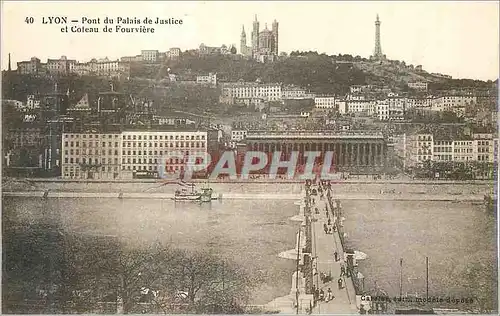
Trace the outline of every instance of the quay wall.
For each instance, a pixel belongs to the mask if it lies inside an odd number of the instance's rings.
[[[134,199],[172,199],[175,193],[155,192],[98,192],[76,191],[58,191],[46,190],[44,191],[2,191],[3,197],[33,197],[56,198],[111,198]],[[423,200],[430,201],[474,202],[483,202],[485,196],[478,194],[461,195],[441,194],[428,195],[414,194],[355,194],[341,193],[336,195],[337,198],[343,200],[374,200],[397,201],[419,201]],[[288,193],[254,193],[250,192],[244,193],[225,193],[216,191],[214,198],[223,200],[227,199],[232,200],[253,200],[257,199],[266,200],[294,200],[302,198],[300,194]]]
[[[420,195],[419,200],[433,198],[429,195],[452,195],[456,196],[467,195],[479,195],[492,194],[494,184],[487,182],[471,183],[467,182],[449,183],[396,182],[360,182],[346,181],[332,183],[332,191],[338,194],[349,195],[368,195],[373,196],[398,195],[402,196],[413,195]],[[100,193],[157,193],[172,194],[180,187],[174,183],[163,184],[157,180],[125,182],[83,181],[11,180],[2,182],[2,190],[10,192],[29,191],[73,192]],[[273,194],[290,194],[297,195],[301,193],[302,182],[285,182],[257,181],[249,180],[247,181],[220,183],[222,182],[210,183],[210,187],[218,194],[256,194],[260,193]],[[205,186],[202,181],[197,186]]]

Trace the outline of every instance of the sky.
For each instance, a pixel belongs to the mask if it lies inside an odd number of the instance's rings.
[[[183,50],[197,48],[202,43],[209,46],[235,45],[239,53],[241,29],[244,24],[247,36],[247,45],[250,45],[252,22],[256,14],[262,30],[267,22],[270,29],[274,18],[279,22],[279,51],[316,51],[328,54],[350,54],[354,56],[368,57],[373,53],[375,37],[375,18],[378,13],[381,21],[381,44],[383,52],[390,59],[404,61],[408,64],[422,65],[424,70],[446,74],[459,78],[494,80],[499,76],[499,1],[448,1],[380,2],[372,1],[346,2],[306,1],[250,2],[237,1],[219,2],[215,1],[181,2],[144,1],[140,2],[126,1],[77,1],[2,1],[1,34],[1,69],[7,69],[9,51],[11,55],[13,70],[17,61],[28,60],[35,55],[45,63],[47,58],[58,58],[63,55],[82,62],[95,58],[117,59],[123,56],[131,56],[140,54],[141,49],[156,49],[162,52],[172,47],[179,47]],[[103,33],[103,20],[106,16],[112,18],[118,17],[164,19],[172,18],[184,20],[182,25],[150,25],[156,29],[154,34],[137,34]],[[42,24],[42,18],[66,15],[69,19],[100,18],[99,33],[62,33],[60,28],[65,25]],[[25,23],[28,17],[33,17],[34,23]],[[138,25],[122,25],[127,28]],[[69,25],[82,25],[76,22]]]

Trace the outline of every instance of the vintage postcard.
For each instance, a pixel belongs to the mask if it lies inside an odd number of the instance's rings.
[[[2,314],[498,314],[497,177],[498,148],[499,6],[498,1],[400,2],[116,1],[2,1],[1,7],[2,247]]]

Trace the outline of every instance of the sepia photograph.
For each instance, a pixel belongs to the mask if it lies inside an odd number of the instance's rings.
[[[2,259],[1,314],[275,314],[300,315],[416,314],[499,314],[498,203],[499,1],[11,1],[1,1],[1,187]]]

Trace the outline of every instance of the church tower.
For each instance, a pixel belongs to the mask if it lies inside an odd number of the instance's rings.
[[[255,18],[253,24],[253,28],[251,36],[252,36],[252,54],[254,55],[258,52],[259,48],[259,23],[257,19],[257,15],[255,15]]]
[[[278,47],[278,30],[279,24],[275,19],[273,23],[272,24],[272,33],[274,38],[273,39],[273,52],[277,55],[279,54]]]
[[[11,68],[11,56],[9,52],[8,57],[8,72],[10,73],[12,69]]]
[[[246,35],[245,30],[243,25],[242,30],[240,42],[240,54],[245,55],[243,56],[247,55],[247,46]]]

